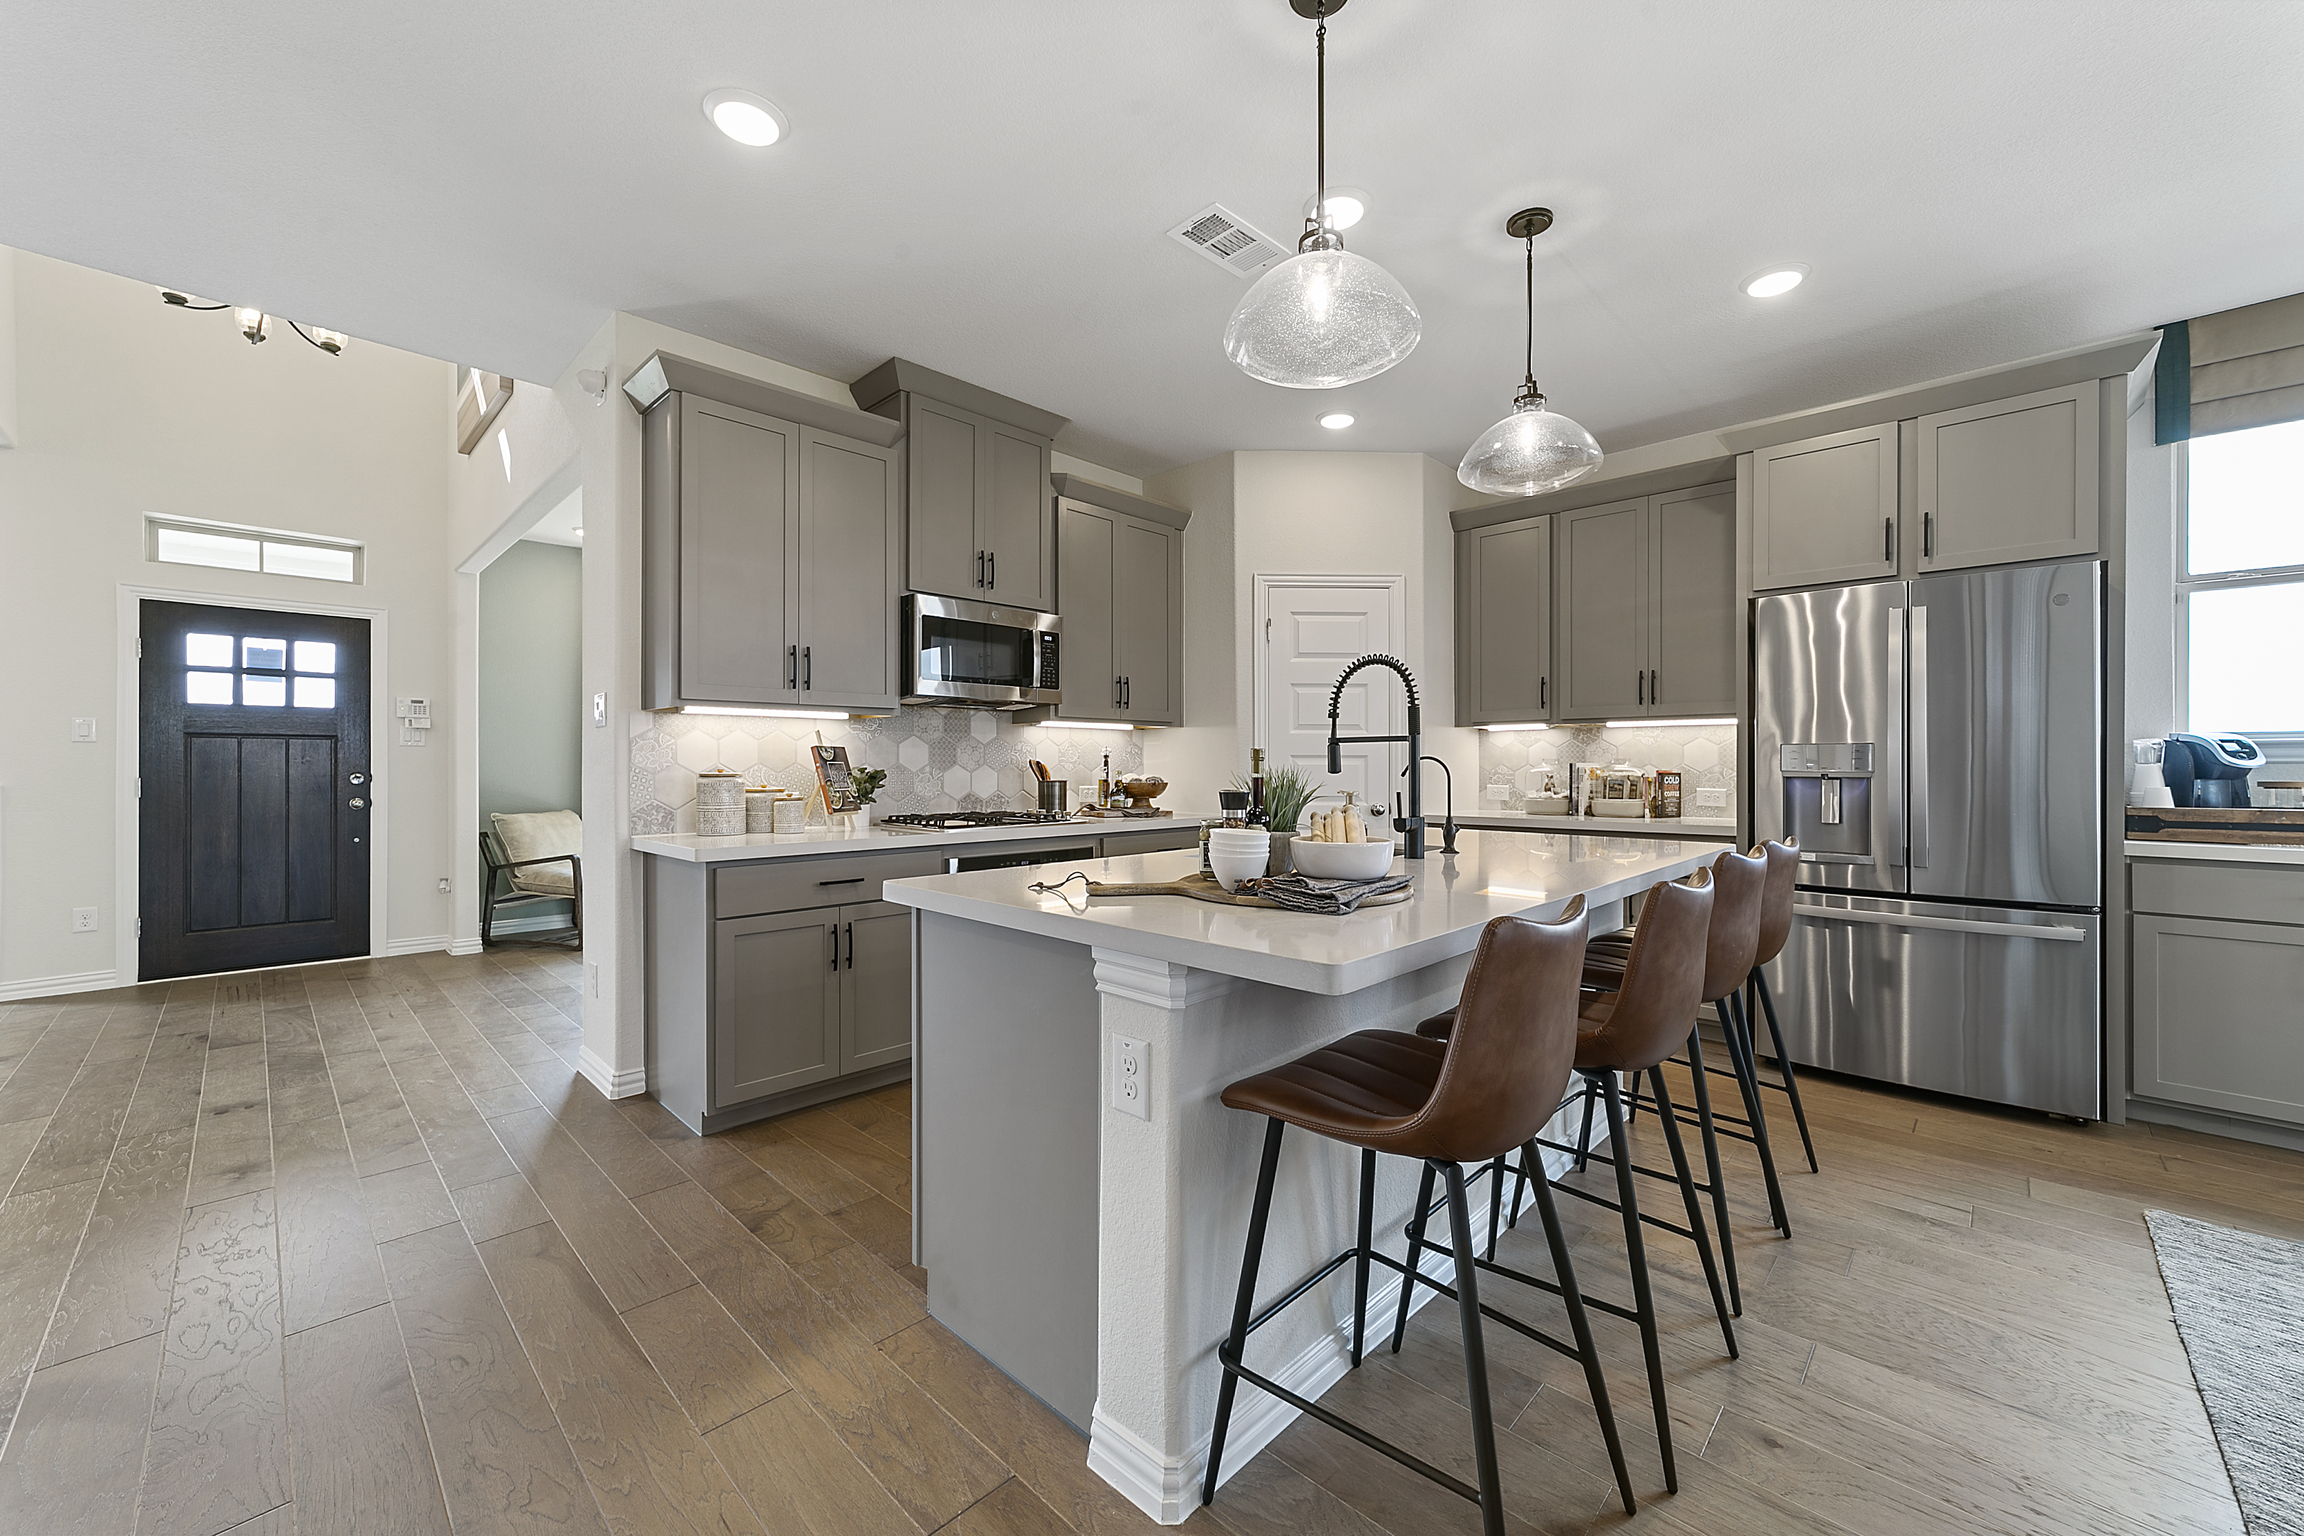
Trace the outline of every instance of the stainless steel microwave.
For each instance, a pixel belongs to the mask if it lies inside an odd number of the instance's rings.
[[[900,645],[904,666],[903,703],[1013,710],[1060,703],[1059,617],[985,602],[909,593],[902,599]]]

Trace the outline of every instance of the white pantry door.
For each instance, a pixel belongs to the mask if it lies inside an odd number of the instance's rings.
[[[1372,653],[1395,654],[1402,623],[1404,580],[1396,576],[1335,577],[1257,577],[1257,743],[1266,747],[1269,764],[1292,763],[1331,796],[1354,790],[1361,803],[1388,807],[1406,758],[1404,745],[1345,745],[1342,750],[1343,774],[1331,780],[1326,773],[1327,707],[1336,678],[1355,658]],[[1346,686],[1340,702],[1338,729],[1343,736],[1404,734],[1405,694],[1397,674],[1380,667],[1361,670]]]

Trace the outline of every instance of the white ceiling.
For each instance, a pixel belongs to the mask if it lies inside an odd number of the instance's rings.
[[[1450,460],[1507,407],[1520,369],[1520,248],[1499,231],[1510,210],[1548,203],[1561,224],[1538,244],[1539,378],[1612,449],[1980,367],[2304,288],[2304,5],[2292,0],[1790,0],[1712,4],[1622,0],[1355,0],[1331,25],[1330,179],[1368,189],[1372,210],[1347,242],[1400,277],[1426,317],[1420,350],[1377,381],[1310,395],[1252,383],[1223,360],[1218,337],[1243,285],[1162,235],[1212,200],[1292,239],[1311,180],[1311,29],[1278,0],[968,0],[687,0],[676,6],[533,0],[347,6],[256,0],[203,7],[11,4],[0,59],[0,241],[534,380],[553,379],[611,311],[628,310],[847,380],[895,352],[1074,417],[1066,450],[1140,474],[1236,447],[1419,450]],[[721,85],[757,90],[790,114],[783,145],[746,151],[713,132],[698,103]],[[1768,304],[1743,298],[1738,279],[1786,260],[1815,268],[1806,287]],[[1313,418],[1341,403],[1360,424],[1329,434]]]

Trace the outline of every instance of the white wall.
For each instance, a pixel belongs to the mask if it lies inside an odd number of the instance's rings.
[[[1424,455],[1306,451],[1247,451],[1219,456],[1147,481],[1147,493],[1194,512],[1186,537],[1186,728],[1149,734],[1146,770],[1169,778],[1180,803],[1205,804],[1247,766],[1254,714],[1253,606],[1255,577],[1282,574],[1395,574],[1405,579],[1405,630],[1396,647],[1420,683],[1427,751],[1448,761],[1465,793],[1478,781],[1475,733],[1453,727],[1453,535],[1447,511],[1461,493],[1451,469]]]
[[[483,826],[489,812],[528,812],[576,808],[580,801],[581,689],[581,552],[578,548],[522,540],[501,556],[480,576],[479,755],[479,807]]]
[[[2178,449],[2154,444],[2156,392],[2149,385],[2127,417],[2127,526],[2126,577],[2129,600],[2125,631],[2125,711],[2114,746],[2127,758],[2132,739],[2163,736],[2183,725],[2177,714],[2175,601]]]
[[[0,246],[0,449],[14,447],[19,435],[15,303],[16,251]]]
[[[357,341],[340,357],[328,357],[285,331],[259,347],[242,340],[227,315],[167,308],[150,286],[21,252],[14,260],[20,440],[0,457],[0,723],[0,851],[0,995],[35,996],[60,978],[108,984],[135,916],[135,891],[116,889],[115,822],[135,768],[117,756],[138,701],[120,686],[119,591],[126,584],[219,594],[252,606],[289,601],[387,610],[389,650],[372,661],[377,694],[446,697],[451,691],[446,462],[452,455],[450,365]],[[373,753],[386,820],[387,936],[398,945],[445,941],[450,909],[434,882],[465,867],[449,847],[454,726],[443,722],[422,748],[381,741]],[[147,563],[141,517],[147,510],[365,540],[365,585]],[[101,932],[70,934],[69,908],[97,906]],[[72,717],[98,719],[96,746],[69,742]]]

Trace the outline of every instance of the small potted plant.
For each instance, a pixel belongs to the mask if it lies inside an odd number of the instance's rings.
[[[1292,867],[1290,841],[1299,828],[1301,814],[1317,792],[1316,788],[1293,764],[1281,764],[1266,773],[1264,803],[1271,836],[1271,856],[1267,872],[1275,875],[1288,872]],[[1232,784],[1233,789],[1246,791],[1252,787],[1248,777],[1237,777]]]
[[[876,768],[860,768],[851,772],[851,783],[860,805],[855,823],[860,828],[869,827],[871,819],[871,807],[887,779],[887,771]]]

